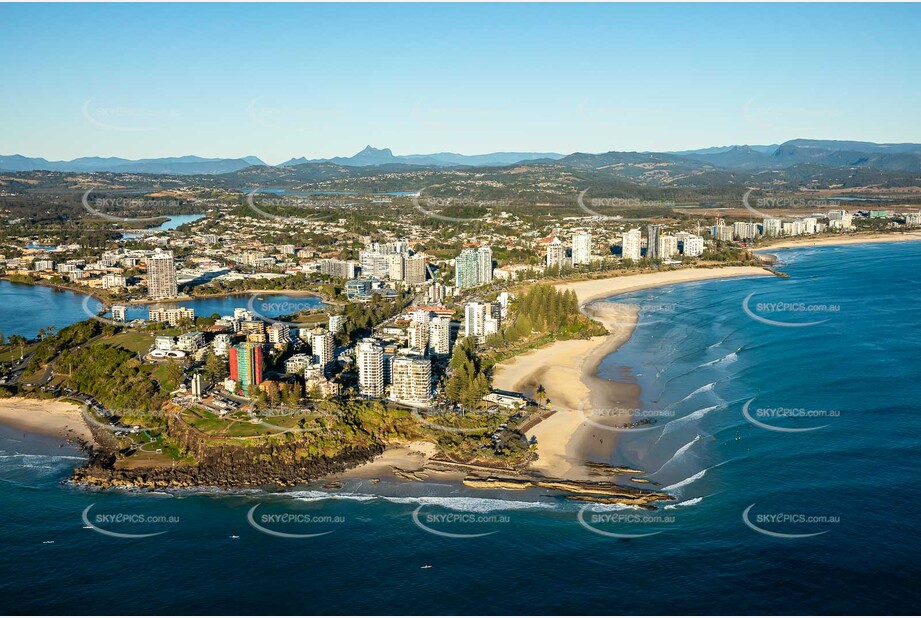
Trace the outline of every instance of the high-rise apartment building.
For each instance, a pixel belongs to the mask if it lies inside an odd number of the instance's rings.
[[[447,317],[437,317],[432,319],[429,323],[428,353],[432,356],[449,356],[451,352],[451,320]]]
[[[455,278],[457,288],[464,288],[475,287],[480,284],[479,275],[479,259],[477,249],[469,247],[463,249],[455,261]]]
[[[683,255],[691,257],[698,257],[703,254],[704,245],[704,241],[703,237],[695,235],[687,235],[683,242]]]
[[[403,273],[404,281],[409,285],[421,285],[425,283],[426,279],[426,265],[425,258],[419,256],[403,257]]]
[[[492,251],[490,247],[485,245],[477,248],[478,266],[478,284],[482,285],[491,283],[493,279],[493,264]]]
[[[719,223],[711,228],[711,233],[714,239],[722,241],[729,241],[733,240],[734,231],[732,226],[721,224],[723,223]]]
[[[334,337],[332,333],[322,328],[315,328],[310,335],[310,342],[312,353],[312,360],[314,364],[321,366],[324,372],[328,370],[329,366],[334,362]]]
[[[647,227],[647,252],[646,257],[651,260],[657,259],[661,258],[658,254],[658,239],[662,232],[663,226],[656,224],[649,224]]]
[[[590,264],[591,260],[592,236],[589,232],[581,231],[574,234],[572,240],[572,262],[573,266],[584,265]]]
[[[287,343],[291,340],[290,333],[290,328],[287,324],[280,322],[273,322],[267,329],[267,338],[270,343],[279,345]]]
[[[763,235],[766,237],[776,237],[782,235],[782,220],[778,218],[765,218],[763,221]]]
[[[230,348],[230,377],[237,383],[237,392],[247,396],[251,387],[255,387],[263,382],[263,355],[261,345],[246,341]]]
[[[661,260],[669,260],[678,255],[678,242],[677,237],[670,235],[660,235],[658,241],[657,254]]]
[[[640,229],[633,229],[624,233],[622,237],[622,259],[628,259],[636,261],[641,260],[641,251],[642,237]]]
[[[391,376],[390,399],[396,402],[412,406],[430,406],[432,396],[431,379],[432,374],[431,361],[422,357],[404,356],[398,356],[393,359],[391,367]]]
[[[749,222],[735,222],[733,225],[733,236],[738,239],[743,240],[749,240],[754,239],[757,234],[757,225]]]
[[[359,375],[359,391],[362,396],[369,397],[381,397],[384,393],[384,357],[383,350],[376,339],[366,338],[359,343],[356,349],[356,363]]]
[[[152,299],[164,299],[177,297],[178,291],[177,275],[172,251],[157,251],[147,258],[147,270],[148,296]]]
[[[548,268],[555,267],[560,267],[564,264],[565,258],[565,248],[559,238],[555,237],[547,244],[546,265]]]
[[[489,310],[489,303],[471,302],[465,305],[465,335],[468,337],[474,337],[481,340],[485,335],[485,320]]]

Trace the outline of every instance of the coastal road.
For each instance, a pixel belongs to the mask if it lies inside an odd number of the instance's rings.
[[[21,361],[13,365],[11,370],[8,375],[6,385],[14,386],[17,385],[21,377],[34,355],[34,351],[24,357]]]

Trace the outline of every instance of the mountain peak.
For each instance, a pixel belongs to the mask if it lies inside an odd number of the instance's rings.
[[[368,144],[362,151],[358,153],[359,155],[364,154],[369,154],[382,155],[386,156],[393,157],[392,149],[386,148],[381,149],[375,148]]]

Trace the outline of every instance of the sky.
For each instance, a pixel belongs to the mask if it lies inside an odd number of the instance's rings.
[[[376,4],[0,5],[0,10],[0,152],[59,160],[84,156],[157,157],[193,154],[208,157],[256,156],[273,165],[293,157],[320,158],[351,155],[370,144],[396,153],[535,151],[543,152],[670,151],[733,144],[770,144],[801,138],[921,143],[921,65],[921,5],[457,4]]]

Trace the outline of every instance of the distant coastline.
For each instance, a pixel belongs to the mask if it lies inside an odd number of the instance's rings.
[[[766,251],[778,249],[817,246],[842,246],[846,245],[917,241],[921,240],[921,231],[914,232],[882,232],[847,234],[843,234],[835,236],[813,237],[806,236],[779,240],[759,247],[753,250],[754,253],[762,253]]]

